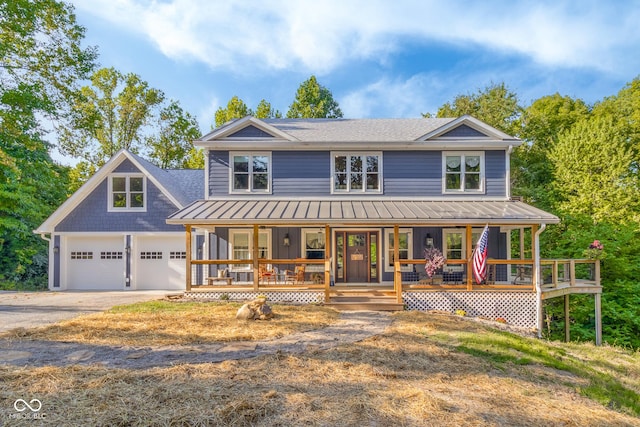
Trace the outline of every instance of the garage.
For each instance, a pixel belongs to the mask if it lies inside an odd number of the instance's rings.
[[[62,279],[66,284],[66,289],[99,290],[124,290],[126,258],[124,248],[124,238],[121,234],[117,236],[83,237],[66,237],[65,253],[66,277]]]
[[[185,240],[182,234],[168,236],[136,236],[134,245],[135,255],[132,281],[135,290],[152,290],[156,289],[169,290],[185,290],[186,262]]]

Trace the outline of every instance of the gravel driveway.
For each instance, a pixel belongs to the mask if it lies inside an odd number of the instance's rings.
[[[20,327],[27,328],[53,323],[88,313],[103,311],[117,305],[157,299],[162,299],[165,295],[177,293],[169,291],[79,291],[53,292],[20,292],[0,291],[0,332]]]

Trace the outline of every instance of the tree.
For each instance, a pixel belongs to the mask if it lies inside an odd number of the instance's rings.
[[[46,132],[39,122],[45,117],[56,125],[68,120],[71,105],[79,98],[79,81],[86,78],[95,66],[96,52],[94,48],[81,47],[85,29],[76,23],[72,6],[52,0],[14,0],[0,2],[0,287],[41,286],[46,283],[47,260],[46,253],[46,242],[31,232],[67,197],[67,169],[56,165],[49,156],[50,144],[45,140]]]
[[[228,102],[226,108],[219,107],[215,114],[215,128],[219,127],[232,120],[241,118],[252,114],[251,110],[247,106],[242,99],[237,96],[233,96]]]
[[[522,109],[519,104],[518,99],[516,94],[508,89],[504,83],[492,84],[474,94],[462,95],[457,96],[452,103],[445,103],[438,111],[436,117],[458,117],[464,115],[470,115],[510,135],[519,136],[520,126],[519,120]],[[430,113],[422,116],[431,116]]]
[[[157,128],[155,133],[146,139],[147,146],[150,150],[149,156],[151,161],[162,168],[184,168],[186,164],[191,164],[188,157],[194,147],[192,141],[196,139],[200,136],[197,120],[187,112],[182,109],[177,101],[172,100],[169,105],[163,108],[160,112],[157,119]]]
[[[332,93],[325,87],[320,85],[317,81],[316,77],[312,75],[309,79],[303,82],[298,89],[295,98],[286,115],[287,118],[342,118],[343,114],[338,104],[334,99]]]
[[[261,119],[276,118],[281,118],[282,116],[281,112],[273,109],[270,103],[263,99],[262,99],[258,105],[254,114],[253,115],[257,118]]]
[[[120,149],[128,149],[135,152],[139,150],[144,127],[151,121],[155,108],[163,102],[164,96],[162,91],[152,88],[136,74],[131,73],[124,75],[113,68],[102,68],[94,73],[91,78],[92,86],[82,87],[82,98],[74,107],[74,120],[71,126],[62,128],[60,138],[62,151],[67,154],[84,159],[93,165],[101,166]]]
[[[595,223],[605,221],[622,224],[631,221],[640,222],[640,194],[634,168],[634,157],[618,127],[611,118],[594,117],[577,123],[568,131],[562,134],[549,154],[549,158],[553,165],[555,189],[560,196],[559,209],[573,215],[590,215]]]
[[[551,184],[553,180],[552,165],[548,157],[549,151],[554,148],[561,134],[570,130],[575,123],[589,117],[590,109],[582,100],[556,94],[543,97],[535,101],[523,111],[521,137],[526,142],[514,150],[512,168],[513,192],[524,197],[528,202],[532,202],[544,209],[551,209],[554,203],[553,189]]]

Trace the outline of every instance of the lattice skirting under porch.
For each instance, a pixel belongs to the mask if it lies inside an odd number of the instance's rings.
[[[483,317],[493,320],[500,318],[506,319],[506,323],[526,328],[536,328],[536,294],[532,292],[484,292],[474,291],[468,292],[464,291],[448,292],[417,292],[403,292],[403,300],[409,310],[418,310],[422,311],[435,310],[440,310],[453,313],[457,310],[464,310],[467,316],[478,317]]]
[[[211,291],[209,292],[186,292],[184,295],[185,298],[213,300],[222,300],[245,301],[253,300],[260,295],[266,296],[268,302],[295,303],[309,304],[316,303],[320,303],[324,302],[324,292],[245,292],[233,291],[229,292],[219,291]]]

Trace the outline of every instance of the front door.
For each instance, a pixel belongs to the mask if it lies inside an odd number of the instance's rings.
[[[348,231],[346,232],[336,232],[337,272],[336,282],[357,283],[363,283],[378,282],[377,256],[378,246],[378,232],[374,231]]]

